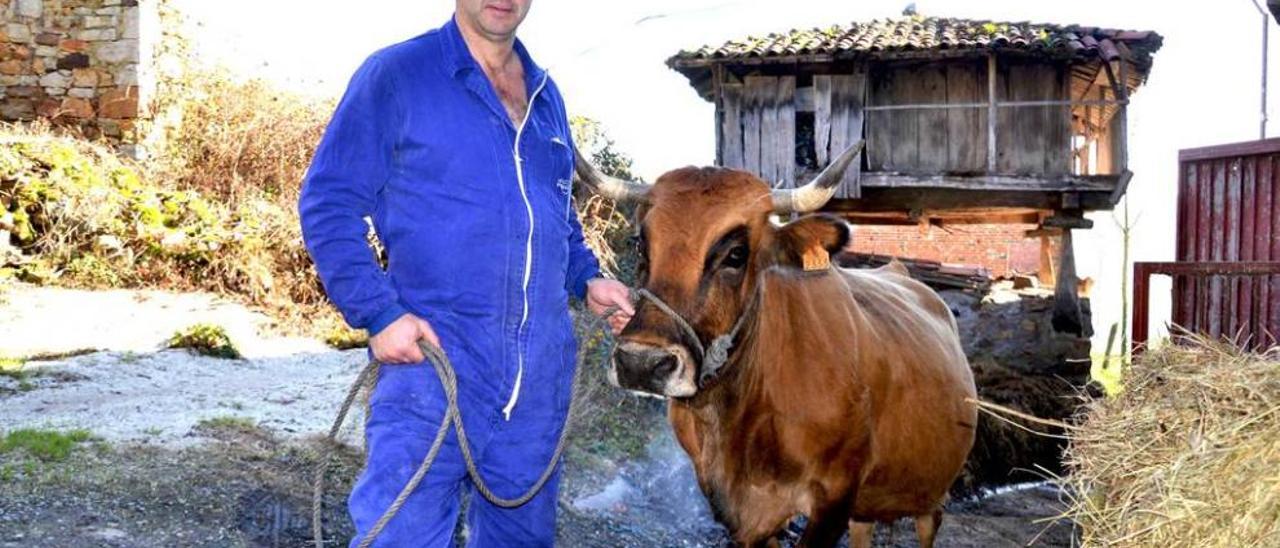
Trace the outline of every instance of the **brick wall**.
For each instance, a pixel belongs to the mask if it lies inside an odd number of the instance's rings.
[[[26,121],[40,117],[67,126],[78,126],[88,138],[102,137],[120,143],[127,149],[139,140],[137,124],[153,89],[149,60],[159,34],[156,0],[0,0],[0,13],[3,17],[0,27],[0,119],[7,121]]]
[[[942,228],[934,226],[924,229],[918,226],[883,226],[859,225],[854,227],[851,246],[854,251],[987,267],[994,276],[1005,276],[1014,272],[1025,273],[1037,272],[1040,267],[1040,238],[1026,238],[1026,231],[1036,229],[1036,224],[976,224],[972,225],[952,225]]]

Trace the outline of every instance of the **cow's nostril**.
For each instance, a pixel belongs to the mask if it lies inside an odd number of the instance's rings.
[[[661,394],[664,388],[679,366],[679,360],[675,354],[663,349],[635,345],[628,348],[619,347],[615,352],[613,371],[620,387]]]
[[[658,380],[665,381],[675,370],[678,364],[676,356],[668,352],[662,352],[653,362],[654,364],[652,369],[654,378]]]
[[[632,371],[636,371],[644,369],[645,361],[645,357],[643,354],[625,351],[619,348],[615,353],[615,360],[618,366],[623,369]]]

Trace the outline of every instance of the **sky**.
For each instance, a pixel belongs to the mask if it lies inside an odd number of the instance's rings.
[[[519,34],[538,62],[550,69],[572,113],[599,119],[620,150],[634,158],[637,173],[650,181],[671,168],[714,162],[714,106],[698,97],[686,80],[663,64],[677,51],[746,36],[900,15],[908,0],[658,0],[623,2],[611,0],[536,0]],[[1128,189],[1132,216],[1137,219],[1131,245],[1134,260],[1173,260],[1178,149],[1255,139],[1259,136],[1262,18],[1250,0],[1183,1],[1167,0],[925,0],[914,2],[921,15],[1085,25],[1155,31],[1165,37],[1147,84],[1134,95],[1129,116],[1130,169],[1136,174]],[[455,3],[445,0],[176,0],[176,4],[196,26],[196,48],[207,58],[247,74],[265,76],[295,90],[321,95],[340,95],[353,69],[371,52],[439,26],[449,19]],[[1092,296],[1096,348],[1111,324],[1121,318],[1121,237],[1112,214],[1094,213],[1095,229],[1075,232],[1078,271],[1096,280]],[[1152,287],[1152,327],[1167,321],[1169,281],[1157,277]],[[1271,19],[1270,73],[1280,80],[1280,31]],[[1275,114],[1280,81],[1273,81],[1268,112]],[[1278,120],[1267,131],[1275,136]]]

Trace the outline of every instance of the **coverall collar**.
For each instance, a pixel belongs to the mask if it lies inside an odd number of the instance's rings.
[[[471,54],[458,26],[455,14],[443,28],[446,37],[445,44],[446,63],[450,75],[456,78],[470,71],[482,72],[478,64]],[[523,65],[526,88],[530,93],[536,88],[543,78],[546,71],[535,63],[520,39],[516,37],[513,48]]]

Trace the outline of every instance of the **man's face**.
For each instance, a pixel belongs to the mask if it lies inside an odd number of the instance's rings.
[[[532,0],[457,0],[457,12],[459,17],[465,19],[468,26],[491,39],[508,39],[514,35],[517,28],[528,13]]]

